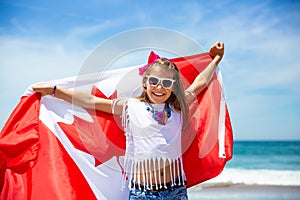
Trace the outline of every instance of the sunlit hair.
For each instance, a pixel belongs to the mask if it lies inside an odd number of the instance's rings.
[[[170,96],[165,103],[166,103],[173,106],[178,112],[181,112],[183,121],[183,125],[184,129],[187,125],[189,120],[189,110],[187,102],[186,103],[185,93],[181,80],[179,71],[177,67],[174,63],[169,60],[165,58],[160,58],[156,60],[156,62],[150,65],[149,66],[145,72],[143,78],[143,87],[144,89],[141,95],[137,98],[141,101],[145,102],[149,102],[150,101],[146,91],[146,75],[150,75],[151,70],[156,67],[163,67],[164,70],[168,70],[172,72],[173,74],[173,79],[176,80],[173,85],[172,88],[172,92]]]

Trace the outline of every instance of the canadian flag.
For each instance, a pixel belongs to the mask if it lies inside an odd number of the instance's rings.
[[[1,199],[91,199],[128,199],[128,188],[121,189],[123,162],[125,151],[125,138],[120,121],[120,117],[90,109],[85,109],[66,102],[49,95],[41,98],[39,94],[34,93],[30,86],[22,97],[1,131],[0,140],[0,181]],[[227,161],[231,159],[232,155],[233,140],[231,124],[222,88],[221,70],[217,69],[207,87],[190,106],[190,125],[183,133],[182,141],[184,170],[186,174],[188,187],[192,186],[212,178],[221,173]],[[92,74],[51,81],[46,83],[69,89],[92,93],[94,95],[105,98],[122,98],[136,95],[140,92],[141,78],[138,74],[138,66],[108,71],[100,74]],[[184,86],[188,87],[199,73],[212,61],[208,53],[190,56],[171,59],[180,69]]]

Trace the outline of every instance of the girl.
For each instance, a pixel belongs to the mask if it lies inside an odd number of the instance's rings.
[[[59,98],[82,107],[98,110],[122,116],[124,129],[126,137],[126,147],[124,167],[124,184],[126,179],[130,180],[129,186],[130,190],[129,199],[187,199],[186,181],[182,162],[181,135],[182,131],[188,124],[188,116],[189,118],[188,106],[206,86],[210,80],[218,64],[222,59],[224,52],[224,43],[217,42],[210,48],[209,53],[213,59],[203,72],[199,74],[188,88],[184,90],[180,79],[180,75],[177,66],[166,58],[157,58],[155,62],[147,65],[144,71],[142,85],[144,90],[141,95],[135,98],[121,99],[115,99],[113,100],[100,98],[86,93],[79,93],[54,86],[37,85],[33,86],[33,90],[44,95],[52,94]]]

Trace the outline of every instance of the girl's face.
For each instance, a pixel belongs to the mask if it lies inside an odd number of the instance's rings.
[[[150,85],[147,79],[149,79],[150,78],[146,78],[146,90],[150,103],[159,104],[166,102],[166,100],[170,97],[172,92],[173,86],[170,88],[164,88],[161,80],[156,86]],[[153,68],[152,68],[149,75],[147,76],[153,76],[159,78],[165,78],[174,80],[173,79],[173,72],[170,71],[166,69],[162,69],[165,67],[163,66],[158,66]]]

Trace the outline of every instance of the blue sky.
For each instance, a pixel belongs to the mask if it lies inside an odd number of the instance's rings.
[[[0,0],[0,7],[0,111],[0,127],[2,128],[9,115],[17,104],[20,97],[29,85],[37,82],[77,75],[84,60],[97,45],[107,39],[122,32],[138,28],[151,27],[166,28],[180,32],[195,40],[207,50],[216,41],[225,41],[226,49],[225,57],[220,65],[222,71],[226,97],[233,126],[235,140],[281,140],[300,139],[300,127],[299,123],[300,113],[300,61],[299,56],[300,36],[300,3],[296,1],[170,1],[123,1],[119,0],[91,1],[76,0],[72,1],[58,1]]]

